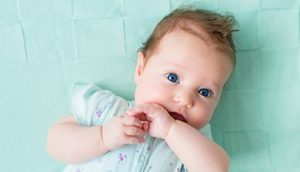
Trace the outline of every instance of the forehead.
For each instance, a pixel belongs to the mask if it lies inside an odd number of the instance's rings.
[[[152,65],[168,66],[169,64],[173,64],[173,66],[181,66],[181,68],[185,68],[187,72],[192,73],[195,75],[203,76],[203,74],[209,74],[210,77],[219,80],[219,79],[224,80],[223,79],[227,80],[229,74],[231,73],[232,67],[230,60],[226,56],[225,54],[218,50],[217,45],[206,41],[192,34],[182,31],[175,31],[177,32],[172,32],[164,36],[164,37],[161,41],[157,51],[149,60],[155,63]]]
[[[157,53],[161,53],[165,54],[166,53],[170,54],[172,53],[177,56],[183,55],[196,56],[204,56],[210,54],[218,55],[222,54],[218,49],[216,44],[211,40],[207,34],[201,34],[201,38],[200,36],[195,36],[195,35],[182,30],[176,30],[165,35],[161,40],[158,47],[157,52]]]
[[[225,60],[230,62],[233,68],[232,58],[231,60],[231,58],[226,52],[222,51],[219,44],[209,36],[209,34],[204,31],[200,32],[199,28],[196,29],[198,29],[197,33],[192,33],[184,31],[185,30],[178,29],[163,36],[158,45],[153,55],[157,54],[158,53],[166,53],[171,54],[178,55],[182,53],[185,53],[185,55],[189,54],[190,56],[194,56],[195,59],[198,56],[215,56],[221,58],[218,60]]]

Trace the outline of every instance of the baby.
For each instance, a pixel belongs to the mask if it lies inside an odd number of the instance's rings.
[[[210,139],[210,133],[209,122],[220,98],[223,87],[230,76],[235,64],[235,51],[232,39],[233,26],[235,22],[232,16],[224,16],[205,10],[186,8],[181,8],[173,11],[159,22],[150,36],[138,53],[138,59],[135,71],[135,101],[128,101],[94,84],[86,85],[78,84],[74,86],[73,107],[73,115],[60,120],[49,131],[47,150],[50,155],[58,160],[69,164],[64,171],[69,172],[93,172],[97,171],[110,172],[120,171],[125,172],[141,172],[145,171],[162,172],[180,172],[184,171],[195,172],[218,172],[229,171],[229,159],[224,150]]]

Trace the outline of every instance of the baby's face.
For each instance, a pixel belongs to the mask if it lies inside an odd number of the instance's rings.
[[[181,31],[174,31],[164,36],[159,45],[155,53],[148,59],[146,65],[144,62],[144,57],[142,53],[139,53],[139,58],[136,69],[135,80],[137,85],[135,95],[135,100],[137,104],[150,103],[155,103],[164,107],[170,114],[174,118],[186,122],[197,129],[203,127],[211,118],[215,108],[220,98],[223,86],[228,79],[232,71],[232,65],[228,57],[225,57],[224,53],[217,51],[216,45],[203,40],[191,34]]]

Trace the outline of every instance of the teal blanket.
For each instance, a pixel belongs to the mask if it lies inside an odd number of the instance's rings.
[[[300,120],[300,46],[299,42],[300,4],[299,0],[178,0],[112,0],[108,1],[92,0],[42,0],[0,0],[0,129],[0,171],[41,171],[46,172],[61,171],[64,165],[52,159],[46,154],[45,145],[49,127],[60,118],[70,113],[70,91],[74,82],[99,82],[116,93],[127,98],[132,98],[134,88],[133,75],[137,51],[158,21],[171,10],[183,4],[190,4],[224,13],[229,12],[233,14],[238,21],[238,27],[240,31],[234,34],[234,39],[237,49],[237,63],[235,71],[225,88],[222,99],[212,121],[212,129],[214,138],[231,156],[231,172],[293,172],[300,171],[300,126],[298,120]]]

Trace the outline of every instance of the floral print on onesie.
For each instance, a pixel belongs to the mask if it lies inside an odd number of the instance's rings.
[[[187,171],[177,157],[163,140],[146,135],[145,138],[145,142],[141,144],[126,145],[114,150],[108,152],[103,155],[96,158],[80,164],[71,164],[65,167],[64,172],[185,172]],[[85,126],[90,126],[103,125],[114,116],[123,114],[127,110],[133,107],[134,103],[133,101],[128,101],[118,96],[107,90],[101,88],[94,84],[84,85],[86,84],[75,84],[73,88],[72,105],[72,110],[75,118],[78,123]],[[210,127],[209,124],[200,131],[203,133],[211,139]]]

